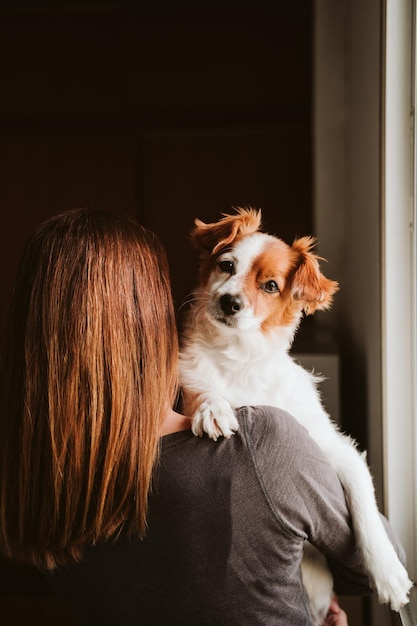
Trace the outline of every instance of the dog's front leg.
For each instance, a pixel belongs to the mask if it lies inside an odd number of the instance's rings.
[[[217,440],[220,435],[229,438],[238,430],[238,422],[233,409],[228,401],[222,395],[207,392],[196,395],[191,401],[186,401],[185,411],[192,416],[192,430],[195,435],[202,436],[205,432],[212,440]]]

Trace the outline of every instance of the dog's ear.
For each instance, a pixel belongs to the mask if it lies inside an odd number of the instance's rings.
[[[310,251],[316,242],[314,238],[310,237],[304,237],[295,240],[292,246],[292,250],[296,252],[298,256],[298,262],[291,280],[291,292],[293,299],[303,303],[303,309],[306,314],[311,314],[318,310],[323,310],[328,309],[331,305],[334,293],[338,290],[338,283],[325,277],[320,271],[319,262],[320,258]]]
[[[230,245],[236,240],[246,235],[252,234],[260,228],[261,222],[261,211],[250,208],[241,208],[237,207],[235,215],[222,214],[225,216],[216,223],[207,224],[198,219],[195,220],[195,226],[191,233],[190,237],[193,244],[203,255],[210,255],[215,254],[221,249]]]

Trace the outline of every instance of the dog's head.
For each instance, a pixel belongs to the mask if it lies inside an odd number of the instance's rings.
[[[291,246],[274,236],[260,231],[261,223],[261,210],[237,208],[235,215],[226,215],[216,223],[206,224],[197,219],[190,237],[200,256],[200,293],[206,295],[205,313],[209,320],[217,325],[243,330],[259,329],[266,333],[273,328],[287,326],[292,328],[297,325],[302,313],[310,314],[330,307],[333,295],[338,289],[338,283],[327,278],[320,272],[319,259],[312,251],[316,241],[311,237],[303,237],[295,240]]]

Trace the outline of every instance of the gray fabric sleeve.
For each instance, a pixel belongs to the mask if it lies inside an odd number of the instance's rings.
[[[336,590],[340,593],[369,593],[370,589],[352,531],[350,518],[341,484],[334,470],[317,445],[309,436],[307,430],[286,412],[270,407],[258,407],[250,411],[247,422],[247,434],[253,460],[263,489],[269,500],[272,511],[281,524],[285,524],[290,531],[307,539],[327,557],[335,578]],[[389,535],[401,558],[403,552],[387,521],[384,519]]]

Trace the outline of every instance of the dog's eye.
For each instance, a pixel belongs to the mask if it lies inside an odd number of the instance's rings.
[[[234,263],[230,260],[221,260],[223,261],[218,261],[217,265],[220,271],[224,273],[233,274],[234,272]]]
[[[265,283],[261,285],[261,287],[265,292],[270,293],[279,293],[280,291],[276,281],[272,280],[270,280]]]

